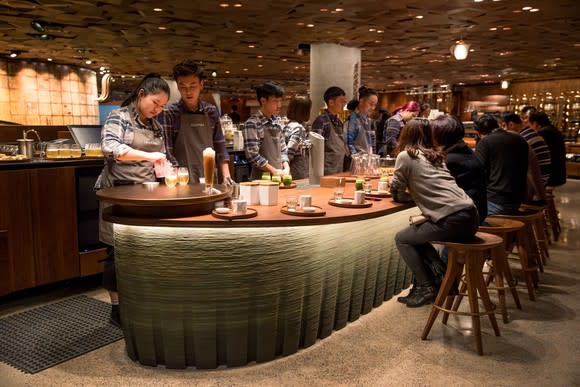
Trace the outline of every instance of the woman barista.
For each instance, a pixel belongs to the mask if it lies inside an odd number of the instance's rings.
[[[105,159],[105,166],[96,183],[95,189],[101,189],[119,185],[133,184],[155,180],[154,163],[165,163],[165,149],[161,125],[154,119],[163,109],[169,98],[170,90],[168,84],[157,74],[148,74],[126,100],[122,103],[121,108],[110,113],[103,127],[101,145]],[[115,325],[120,325],[120,319],[114,257],[113,227],[111,223],[103,221],[100,216],[100,240],[108,246],[108,257],[105,263],[103,282],[104,288],[108,290],[112,302],[111,320]],[[101,211],[108,205],[101,203]]]

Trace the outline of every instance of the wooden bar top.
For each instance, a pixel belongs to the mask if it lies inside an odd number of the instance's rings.
[[[415,203],[396,203],[390,198],[372,200],[372,206],[368,208],[344,208],[332,206],[328,202],[333,196],[333,188],[309,186],[303,183],[299,183],[297,188],[291,189],[280,189],[278,193],[278,205],[272,206],[248,205],[259,213],[256,217],[245,219],[226,220],[216,218],[210,214],[169,218],[161,216],[131,216],[114,206],[105,210],[104,219],[113,223],[146,226],[179,227],[274,227],[315,225],[350,222],[380,217],[413,207]],[[320,207],[327,213],[323,216],[313,217],[287,215],[280,212],[280,208],[285,205],[286,196],[293,195],[298,197],[305,194],[312,195],[312,205]],[[354,184],[346,183],[344,198],[352,198],[354,194]],[[376,189],[376,181],[373,185]],[[168,213],[172,211],[168,208]],[[116,187],[112,189],[124,187]]]

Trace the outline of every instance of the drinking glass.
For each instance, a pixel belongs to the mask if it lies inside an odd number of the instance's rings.
[[[213,190],[214,179],[215,161],[215,151],[210,148],[206,148],[203,152],[203,165],[205,184],[205,192],[208,194],[212,194]]]
[[[173,167],[166,168],[164,180],[166,186],[171,188],[176,186],[178,177],[177,176],[177,169]]]
[[[293,195],[289,195],[287,196],[286,197],[286,205],[288,210],[291,211],[295,211],[297,206],[297,202],[298,202],[297,196]]]
[[[334,191],[334,200],[337,201],[341,201],[343,197],[346,181],[346,179],[342,177],[338,178],[337,179],[337,184]]]
[[[363,183],[363,189],[365,193],[371,193],[372,189],[372,185],[370,181],[366,181],[368,182]]]
[[[57,144],[48,144],[46,150],[46,157],[50,159],[57,159],[59,156],[59,145]]]
[[[70,157],[73,158],[81,158],[82,154],[81,148],[80,145],[76,144],[71,144],[70,147]]]
[[[61,144],[60,147],[58,154],[58,158],[61,159],[67,159],[71,157],[71,145],[69,144]]]
[[[178,169],[177,176],[177,177],[179,185],[187,185],[189,181],[189,172],[187,167],[181,167]]]

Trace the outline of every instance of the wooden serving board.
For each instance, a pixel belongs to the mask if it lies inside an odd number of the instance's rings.
[[[354,204],[351,199],[343,200],[339,202],[335,201],[331,199],[328,203],[329,204],[336,207],[349,208],[367,208],[372,206],[372,202],[368,201],[366,201],[362,204]]]
[[[297,207],[295,211],[292,211],[288,210],[287,206],[285,205],[281,207],[280,212],[281,212],[288,215],[298,216],[311,217],[323,216],[327,213],[321,207],[317,206],[310,206],[315,208],[317,209],[313,212],[305,212],[301,210],[301,209]]]
[[[280,184],[279,189],[292,189],[297,187],[297,184],[294,182],[291,183],[291,184],[287,186],[282,184],[282,183]]]
[[[251,208],[247,208],[246,213],[241,215],[234,215],[233,211],[231,210],[227,213],[223,214],[219,213],[214,210],[212,210],[212,216],[213,216],[220,219],[230,220],[239,219],[244,219],[251,218],[257,216],[257,212],[255,209]]]

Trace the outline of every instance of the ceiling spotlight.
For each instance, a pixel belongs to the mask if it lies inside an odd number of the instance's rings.
[[[37,20],[33,20],[30,24],[33,29],[38,32],[45,32],[44,22]]]
[[[216,71],[212,71],[211,75],[213,78],[217,77],[217,72]]]
[[[54,60],[51,58],[47,58],[47,61],[51,62]]]
[[[12,58],[16,58],[18,55],[18,53],[16,52],[12,52],[8,55]]]
[[[505,89],[504,90],[509,88],[509,81],[505,80],[504,79],[501,83],[501,89]]]
[[[87,60],[86,59],[85,64],[89,65],[93,63],[92,62],[91,60]]]
[[[468,56],[470,44],[465,44],[463,40],[459,40],[458,42],[450,47],[450,52],[452,53],[456,60],[465,60]]]

